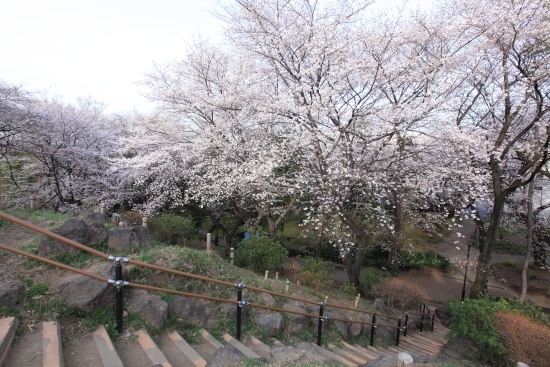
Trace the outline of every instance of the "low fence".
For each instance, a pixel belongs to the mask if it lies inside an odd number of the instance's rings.
[[[236,304],[238,309],[236,324],[237,335],[236,339],[241,340],[242,332],[242,309],[247,306],[310,317],[318,320],[317,344],[321,345],[323,326],[329,319],[324,313],[325,307],[331,307],[371,315],[371,322],[362,321],[332,317],[331,320],[370,326],[370,345],[374,346],[375,330],[381,328],[396,329],[396,336],[395,345],[398,346],[402,331],[405,337],[409,323],[409,315],[421,314],[421,321],[420,332],[424,331],[424,325],[428,323],[433,331],[436,316],[424,305],[418,312],[408,313],[403,317],[381,314],[370,311],[357,309],[326,302],[319,302],[303,299],[286,294],[252,286],[247,286],[242,283],[232,283],[142,262],[125,257],[118,257],[104,253],[12,216],[0,211],[0,217],[74,247],[115,263],[115,279],[109,279],[33,254],[1,244],[0,249],[23,256],[104,282],[108,283],[116,287],[115,302],[115,313],[117,329],[119,333],[123,331],[123,287],[133,287],[151,291],[162,292],[194,298],[226,303]],[[236,300],[232,300],[185,292],[124,281],[122,277],[122,267],[124,263],[140,266],[154,270],[207,282],[215,283],[235,288],[237,292]],[[251,290],[305,303],[319,305],[318,315],[288,310],[269,306],[246,302],[242,297],[244,288]],[[392,320],[397,320],[397,325],[378,324],[376,319],[381,317]]]

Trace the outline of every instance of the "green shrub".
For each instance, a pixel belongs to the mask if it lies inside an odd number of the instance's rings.
[[[500,299],[496,300],[489,297],[477,299],[465,299],[464,302],[456,301],[452,301],[449,303],[451,315],[451,327],[450,337],[460,337],[469,340],[476,350],[478,359],[493,365],[501,366],[507,364],[506,357],[508,351],[502,342],[498,331],[493,320],[493,316],[499,311],[513,311],[528,317],[535,322],[544,324],[548,322],[547,318],[538,307],[531,305],[523,305],[519,301],[513,300]]]
[[[267,237],[253,237],[244,240],[239,243],[235,250],[234,259],[236,267],[237,266],[251,270],[261,274],[267,270],[271,272],[282,268],[284,260],[288,257],[288,251],[279,243],[274,241]]]
[[[426,252],[399,251],[398,255],[399,259],[400,268],[404,270],[418,269],[422,269],[426,266],[436,268],[440,270],[445,273],[450,272],[451,268],[451,264],[449,260],[443,256],[439,255],[432,251]]]
[[[150,219],[148,223],[148,227],[153,237],[159,241],[175,245],[184,245],[185,240],[192,238],[196,235],[197,232],[192,219],[188,217],[184,217],[171,214],[161,214],[160,216]]]
[[[334,280],[332,269],[333,266],[331,262],[327,262],[321,259],[311,257],[307,257],[299,265],[297,269],[295,269],[295,278],[303,284],[311,287],[317,290],[325,286],[329,286],[333,284]]]
[[[509,266],[513,267],[517,264],[516,263],[513,259],[507,259],[505,262],[506,265]]]
[[[374,297],[373,288],[374,286],[380,284],[383,278],[384,278],[390,275],[386,272],[383,272],[377,269],[369,267],[370,268],[362,268],[359,278],[359,290],[366,296]]]

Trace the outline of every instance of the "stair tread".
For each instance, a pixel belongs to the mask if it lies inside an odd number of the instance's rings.
[[[0,319],[0,366],[1,366],[6,357],[11,345],[18,324],[18,320],[13,317],[9,317]]]
[[[223,335],[224,340],[236,348],[248,358],[257,359],[261,359],[261,357],[256,353],[239,341],[227,333]]]
[[[337,362],[343,363],[351,367],[357,367],[357,364],[347,359],[342,357],[337,354],[317,345],[313,343],[311,343],[317,351],[325,357]]]
[[[123,367],[123,364],[115,349],[109,336],[104,326],[100,325],[93,334],[93,338],[103,363],[103,367]]]
[[[216,349],[222,348],[223,346],[219,341],[215,339],[212,335],[205,330],[203,329],[200,330],[201,335],[205,341],[207,341],[210,345]]]
[[[339,355],[344,358],[356,363],[363,364],[367,363],[370,360],[374,360],[377,358],[368,358],[364,357],[364,356],[360,357],[352,353],[337,347],[335,345],[329,344],[328,345],[329,350]]]
[[[163,367],[172,367],[164,354],[144,329],[141,329],[135,332],[138,338],[138,342],[151,362],[155,365],[160,365]]]
[[[367,356],[368,359],[372,358],[375,359],[379,358],[381,355],[373,351],[370,351],[362,350],[356,347],[345,342],[342,342],[345,348],[350,350],[351,351],[360,355]]]
[[[42,323],[42,359],[44,367],[60,367],[64,366],[63,353],[60,332],[60,324],[54,321],[46,321]]]
[[[200,354],[196,352],[194,348],[185,341],[178,333],[174,331],[168,335],[170,339],[181,352],[197,367],[205,367],[207,362]]]

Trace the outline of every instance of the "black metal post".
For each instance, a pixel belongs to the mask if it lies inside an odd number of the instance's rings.
[[[318,330],[317,345],[321,347],[322,332],[324,319],[323,316],[325,303],[324,302],[320,302],[319,305],[319,315],[320,317],[318,321]]]
[[[421,319],[420,332],[423,332],[424,320],[424,315],[422,312]]]
[[[435,316],[435,311],[433,315],[432,313],[432,319],[431,328],[431,332],[435,331],[434,330]]]
[[[123,329],[123,287],[118,285],[116,287],[116,325],[118,333],[122,333]],[[115,282],[119,282],[123,280],[122,277],[122,267],[120,262],[120,258],[117,258],[115,265]]]
[[[466,289],[467,275],[468,270],[469,260],[471,245],[471,241],[469,241],[468,245],[467,256],[467,260],[465,270],[464,280],[463,284],[462,295],[462,302],[464,302]]]
[[[399,346],[400,336],[401,330],[402,320],[400,317],[398,320],[398,325],[396,339],[396,346]]]
[[[242,309],[244,305],[244,303],[242,300],[242,292],[245,287],[246,287],[244,284],[240,283],[238,284],[234,284],[237,289],[237,332],[236,339],[240,341],[241,340],[242,322]]]
[[[376,321],[376,314],[373,314],[371,323],[372,323],[371,329],[370,342],[370,346],[374,346],[374,338],[376,326],[375,327]]]
[[[405,320],[405,326],[403,336],[405,337],[407,336],[407,332],[409,320],[409,315],[410,314],[406,313]]]

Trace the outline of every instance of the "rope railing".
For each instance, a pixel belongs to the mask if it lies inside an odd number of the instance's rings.
[[[0,244],[0,249],[8,251],[67,270],[101,281],[105,281],[116,286],[117,290],[116,300],[117,308],[117,329],[122,333],[122,287],[127,286],[152,291],[161,292],[213,301],[237,304],[238,308],[237,319],[237,339],[240,339],[241,323],[241,310],[246,305],[259,308],[311,317],[319,320],[318,342],[319,346],[321,342],[322,323],[330,319],[322,314],[325,306],[336,308],[372,315],[372,322],[358,321],[332,317],[331,320],[367,325],[371,326],[371,347],[374,343],[374,330],[381,327],[397,329],[396,345],[399,345],[399,335],[402,330],[405,336],[408,324],[408,313],[404,326],[401,326],[402,317],[382,314],[370,311],[347,307],[330,303],[316,302],[257,287],[223,281],[190,273],[180,271],[122,257],[115,257],[81,244],[50,231],[0,211],[0,217],[77,248],[107,260],[112,260],[116,261],[115,272],[115,280],[109,279],[45,258],[24,251]],[[123,282],[121,274],[121,262],[126,262],[130,264],[140,266],[154,270],[227,286],[237,287],[238,291],[237,301],[162,288],[135,283]],[[242,291],[245,287],[250,290],[269,294],[305,303],[319,305],[320,309],[319,315],[305,313],[263,305],[245,302],[242,301]],[[399,320],[397,326],[387,325],[376,323],[376,317]]]

